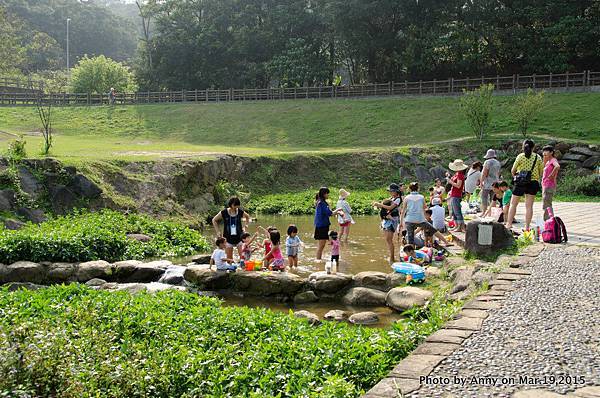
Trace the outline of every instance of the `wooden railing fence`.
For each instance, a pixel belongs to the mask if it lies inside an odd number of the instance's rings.
[[[250,89],[218,89],[123,93],[117,93],[114,103],[121,105],[157,103],[210,102],[307,99],[373,97],[419,95],[452,95],[459,94],[466,90],[473,90],[484,84],[493,84],[496,90],[506,92],[515,92],[529,88],[544,89],[582,90],[588,87],[600,86],[600,72],[585,71],[576,73],[533,75],[523,76],[519,75],[438,80],[393,82],[377,84],[307,87]],[[33,105],[39,102],[47,103],[49,101],[58,106],[80,105],[85,106],[108,104],[111,102],[108,93],[102,94],[69,93],[43,94],[28,92],[0,93],[0,106]]]

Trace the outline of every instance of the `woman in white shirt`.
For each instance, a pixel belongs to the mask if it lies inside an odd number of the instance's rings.
[[[470,198],[473,193],[479,184],[480,179],[483,167],[481,162],[477,161],[477,162],[473,163],[466,175],[465,186],[465,192],[466,194],[465,199],[468,204],[470,202]]]

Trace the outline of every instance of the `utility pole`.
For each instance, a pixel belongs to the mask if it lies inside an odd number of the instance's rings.
[[[71,19],[69,18],[68,17],[66,21],[67,25],[66,45],[66,63],[68,76],[70,76],[70,56],[69,49],[70,51],[69,44],[69,28]]]

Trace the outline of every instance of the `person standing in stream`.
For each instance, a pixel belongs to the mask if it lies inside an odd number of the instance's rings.
[[[395,256],[394,237],[395,233],[399,232],[400,222],[400,216],[399,211],[402,204],[402,186],[395,183],[389,184],[388,190],[391,196],[389,199],[392,204],[387,205],[382,202],[373,202],[372,205],[377,208],[386,210],[390,217],[390,221],[384,228],[384,237],[389,250],[390,265],[395,262]]]
[[[315,213],[314,224],[315,228],[314,239],[317,240],[317,250],[316,257],[317,261],[321,261],[324,248],[329,240],[329,228],[331,223],[329,218],[335,214],[343,217],[345,212],[341,209],[331,210],[327,201],[329,197],[330,191],[327,187],[321,187],[318,192],[315,198]]]
[[[242,219],[245,219],[247,225],[250,221],[250,215],[242,209],[240,199],[236,197],[231,197],[228,202],[227,208],[216,214],[212,220],[212,223],[217,237],[222,237],[226,239],[226,244],[225,251],[227,255],[227,258],[233,258],[233,250],[235,246],[238,250],[238,255],[242,256],[241,248],[243,243],[240,236],[245,232],[242,223]],[[219,228],[219,222],[223,221],[223,232],[221,235]]]

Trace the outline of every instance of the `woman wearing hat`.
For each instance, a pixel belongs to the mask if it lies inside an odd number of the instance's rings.
[[[465,175],[464,173],[468,168],[460,158],[449,164],[449,169],[456,172],[451,178],[449,173],[447,173],[447,181],[452,187],[449,196],[449,206],[451,207],[453,216],[456,226],[454,231],[459,232],[466,232],[466,227],[463,216],[461,206],[462,194],[463,196],[465,181]]]
[[[390,264],[395,262],[394,234],[397,232],[400,222],[400,215],[399,210],[402,203],[402,186],[395,183],[389,184],[388,190],[390,194],[391,205],[385,205],[380,202],[372,202],[373,206],[382,209],[388,210],[391,217],[391,225],[384,230],[384,237],[389,250]]]
[[[339,189],[339,199],[336,208],[343,211],[343,215],[338,215],[338,222],[340,229],[338,238],[340,242],[343,241],[348,244],[348,239],[349,235],[350,225],[354,223],[354,221],[351,215],[352,210],[349,204],[346,199],[351,194],[344,189]]]

